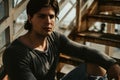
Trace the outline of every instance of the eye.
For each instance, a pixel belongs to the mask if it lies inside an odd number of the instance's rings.
[[[47,17],[46,16],[45,14],[40,14],[38,17],[43,19]]]
[[[56,18],[55,17],[55,15],[49,15],[50,19]]]

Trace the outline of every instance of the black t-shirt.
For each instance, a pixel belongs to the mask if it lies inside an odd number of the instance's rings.
[[[116,62],[115,60],[109,57],[103,53],[100,52],[94,49],[92,49],[81,44],[74,42],[63,35],[59,33],[55,32],[52,33],[52,34],[47,37],[47,50],[45,51],[40,51],[32,49],[25,45],[17,39],[11,43],[11,44],[5,51],[3,55],[3,64],[7,73],[9,76],[11,80],[54,80],[56,67],[58,63],[59,59],[59,55],[60,53],[67,54],[67,55],[82,59],[86,62],[91,62],[97,64],[98,64],[103,67],[107,69],[113,64]]]

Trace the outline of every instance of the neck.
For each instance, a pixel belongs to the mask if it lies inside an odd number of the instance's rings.
[[[29,43],[32,48],[37,49],[43,51],[45,50],[47,45],[46,46],[47,42],[47,38],[39,35],[40,36],[29,34],[25,35],[27,36]]]

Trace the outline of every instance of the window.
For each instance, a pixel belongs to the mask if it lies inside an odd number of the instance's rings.
[[[76,17],[76,8],[74,8],[74,5],[69,2],[68,2],[62,10],[61,9],[59,16],[58,14],[59,20],[59,28],[66,29],[69,27],[70,23],[72,23],[73,22],[75,17]],[[57,23],[58,23],[58,22],[57,21]]]
[[[60,21],[64,16],[69,10],[72,6],[72,4],[71,3],[67,3],[65,7],[61,10],[59,15],[58,16]]]
[[[17,6],[21,1],[22,3],[22,0],[13,0],[13,7]]]
[[[58,0],[58,4],[60,1],[62,0]]]
[[[26,20],[27,20],[26,10],[24,10],[17,18],[14,22],[14,34],[15,34],[22,28],[23,28],[24,25]]]
[[[71,0],[71,1],[74,5],[76,2],[76,0]]]
[[[10,35],[9,30],[9,26],[7,29],[3,31],[0,35],[0,49],[6,46],[10,43],[10,37],[9,33]]]
[[[8,0],[0,0],[0,24],[3,20],[4,19],[8,16]]]
[[[67,26],[73,21],[76,16],[76,10],[77,9],[73,8],[64,19],[62,22]]]

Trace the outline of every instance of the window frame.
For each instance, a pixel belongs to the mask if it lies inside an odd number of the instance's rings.
[[[0,19],[0,23],[2,23],[9,15],[9,9],[8,4],[8,0],[4,0],[0,0],[0,4],[2,1],[4,2],[4,16]]]
[[[4,34],[3,35],[5,39],[5,44],[4,42],[0,48],[0,50],[6,46],[8,46],[10,43],[10,28],[8,27],[0,34]],[[1,37],[2,37],[2,36],[1,35]]]
[[[12,7],[14,8],[18,6],[18,5],[24,1],[24,0],[19,1],[21,2],[17,1],[19,2],[15,4],[15,0],[12,0]]]

